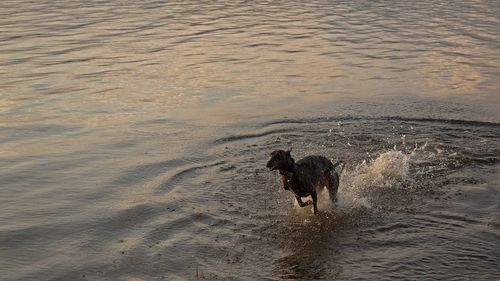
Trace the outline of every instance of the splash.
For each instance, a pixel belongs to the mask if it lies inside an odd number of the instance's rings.
[[[410,180],[409,167],[410,160],[414,153],[406,154],[397,150],[391,150],[380,154],[374,161],[364,161],[353,169],[345,171],[341,178],[341,183],[338,198],[337,206],[344,209],[371,208],[370,195],[365,191],[375,191],[379,188],[399,188],[405,182]]]
[[[344,192],[340,192],[338,193],[336,206],[339,208],[346,209],[355,209],[364,208],[369,209],[373,206],[372,205],[366,197],[360,196],[348,191]]]
[[[372,162],[364,161],[355,168],[350,174],[348,182],[352,189],[360,189],[374,187],[396,187],[409,179],[409,161],[411,157],[411,154],[407,155],[400,151],[392,150],[393,151],[388,151],[381,154]]]

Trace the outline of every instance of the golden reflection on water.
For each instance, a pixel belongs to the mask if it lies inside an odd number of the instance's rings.
[[[140,14],[129,14],[126,6],[118,8],[117,12],[126,12],[126,17],[118,13],[102,21],[109,7],[105,5],[73,10],[70,16],[53,11],[53,20],[45,21],[35,13],[22,15],[25,24],[13,24],[10,32],[38,32],[44,36],[32,36],[13,39],[0,53],[5,78],[0,85],[3,91],[0,107],[7,114],[0,118],[0,122],[27,122],[43,116],[63,117],[69,122],[83,120],[88,124],[108,126],[129,123],[136,119],[163,117],[173,118],[192,117],[201,114],[226,118],[281,113],[293,110],[314,111],[317,104],[333,103],[339,97],[374,97],[382,95],[440,97],[477,95],[482,91],[489,93],[499,88],[490,70],[499,65],[493,57],[494,50],[474,37],[445,28],[450,24],[440,17],[429,17],[428,21],[416,26],[398,22],[372,11],[345,5],[336,8],[351,15],[330,13],[313,5],[300,5],[301,13],[283,10],[281,6],[256,4],[252,7],[228,6],[235,14],[228,13],[227,9],[203,10],[167,5],[149,11],[147,20]],[[478,28],[477,34],[487,39],[489,33]],[[30,27],[29,20],[41,23]],[[248,14],[247,8],[253,10],[255,14]],[[487,87],[482,86],[484,81],[491,84]],[[268,10],[277,14],[270,17]]]
[[[455,47],[447,47],[440,51],[434,50],[430,51],[425,54],[426,62],[423,70],[427,75],[425,81],[437,94],[445,96],[462,95],[469,95],[474,96],[474,91],[476,91],[479,84],[485,80],[478,66],[474,66],[474,54],[481,53],[481,48],[477,46],[467,36],[455,35],[447,37],[447,44]],[[443,55],[443,53],[449,53],[449,55]]]
[[[149,11],[146,19],[143,13],[129,13],[129,6],[97,5],[75,9],[50,9],[50,20],[44,14],[7,2],[5,9],[11,15],[0,20],[10,26],[1,36],[8,38],[0,49],[0,69],[4,77],[0,82],[0,124],[7,126],[38,123],[52,123],[84,127],[91,131],[104,129],[125,128],[159,119],[183,120],[188,119],[211,123],[221,123],[265,116],[281,117],[296,114],[316,114],[320,111],[327,111],[340,99],[391,97],[421,97],[433,99],[456,97],[490,101],[499,89],[498,75],[499,63],[497,50],[491,47],[494,32],[485,25],[470,25],[477,15],[468,13],[461,24],[427,10],[418,12],[431,15],[417,25],[413,24],[416,13],[405,14],[406,20],[399,21],[384,15],[384,9],[372,10],[364,5],[339,4],[331,11],[315,4],[293,3],[285,9],[282,4],[229,5],[223,8],[206,10],[188,5],[165,4]],[[496,21],[482,14],[485,20]]]

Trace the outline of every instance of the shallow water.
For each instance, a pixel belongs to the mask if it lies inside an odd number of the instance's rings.
[[[273,1],[244,2],[196,1],[181,2],[143,1],[7,1],[0,1],[0,280],[318,280],[415,279],[494,280],[500,278],[500,109],[500,6],[498,1],[428,1],[397,3],[390,1],[314,1],[309,3]],[[312,216],[308,208],[298,209],[290,194],[279,189],[278,175],[264,169],[269,151],[292,147],[296,160],[313,153],[348,162],[341,179],[338,205],[332,207],[326,195],[320,198],[320,215]]]

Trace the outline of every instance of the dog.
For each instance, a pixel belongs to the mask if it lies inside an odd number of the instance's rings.
[[[334,168],[342,164],[342,171],[345,165],[344,161],[339,161],[334,164],[328,159],[322,156],[315,156],[317,155],[308,156],[296,162],[292,157],[291,149],[286,151],[282,150],[275,150],[270,155],[270,159],[265,166],[271,171],[278,170],[281,176],[282,186],[284,189],[293,192],[299,206],[302,207],[313,205],[313,213],[317,214],[317,193],[326,185],[332,202],[336,203],[336,197],[340,181],[339,174]],[[302,197],[306,197],[310,195],[312,199],[305,202],[302,201]]]

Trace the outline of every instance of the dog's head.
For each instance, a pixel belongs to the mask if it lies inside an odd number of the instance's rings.
[[[267,162],[266,167],[270,169],[270,171],[279,170],[283,171],[287,170],[294,164],[294,160],[291,156],[291,149],[287,151],[281,150],[277,150],[273,151],[270,155],[271,159]]]

